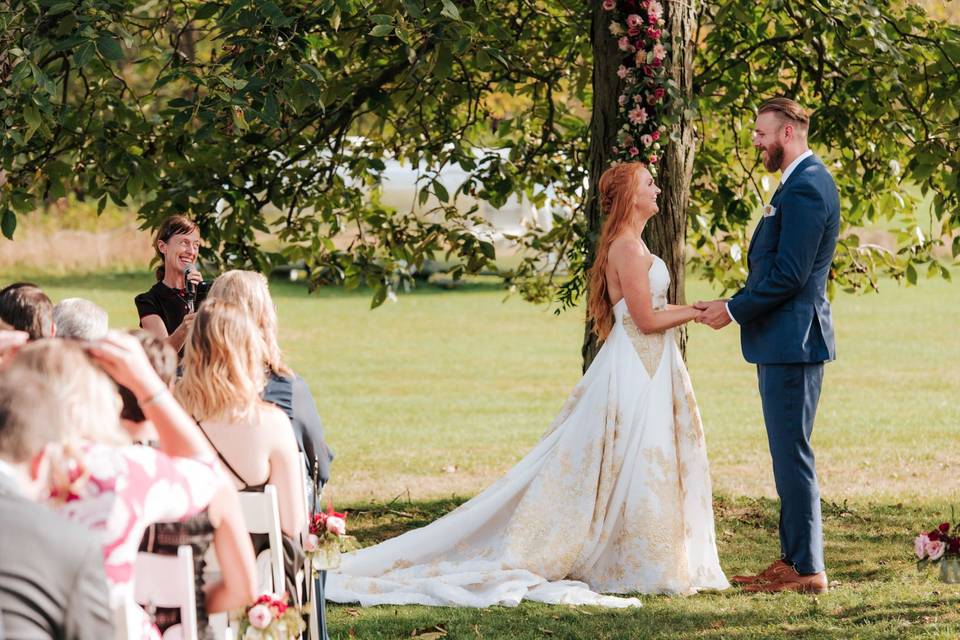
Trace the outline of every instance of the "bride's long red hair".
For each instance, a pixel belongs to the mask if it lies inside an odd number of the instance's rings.
[[[612,241],[634,225],[633,212],[640,172],[646,166],[641,163],[622,163],[609,168],[601,175],[598,186],[601,212],[604,218],[594,260],[588,275],[588,299],[587,316],[592,322],[592,332],[602,341],[607,337],[613,326],[612,305],[609,298],[606,276],[609,250]]]

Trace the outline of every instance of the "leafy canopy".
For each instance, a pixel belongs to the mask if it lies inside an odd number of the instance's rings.
[[[18,218],[43,200],[67,195],[138,206],[145,226],[153,226],[170,213],[187,212],[201,223],[208,258],[227,266],[262,268],[285,262],[305,260],[313,282],[373,286],[375,306],[430,259],[450,260],[454,277],[494,267],[495,249],[488,236],[474,231],[483,224],[480,208],[522,195],[540,206],[549,200],[557,213],[552,230],[534,229],[518,240],[525,250],[507,277],[530,299],[575,302],[590,243],[582,218],[591,96],[590,8],[577,0],[389,0],[373,3],[356,0],[236,0],[232,2],[96,0],[12,0],[0,6],[0,169],[0,228],[12,238]],[[894,253],[865,246],[855,234],[846,235],[836,262],[835,281],[854,290],[885,272],[913,280],[921,267],[949,275],[932,254],[960,223],[959,31],[899,2],[814,0],[799,7],[783,1],[702,3],[694,105],[699,139],[688,236],[703,271],[731,288],[743,278],[744,228],[763,195],[749,136],[753,108],[767,96],[787,93],[813,109],[813,144],[836,168],[847,231],[894,218],[903,230]],[[416,201],[396,211],[376,197],[387,159],[403,162],[420,172]],[[453,189],[438,179],[439,170],[454,163],[467,173]],[[915,207],[924,195],[933,199],[933,216],[920,226]]]

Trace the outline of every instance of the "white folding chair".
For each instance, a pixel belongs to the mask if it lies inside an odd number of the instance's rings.
[[[269,543],[269,559],[274,593],[282,593],[285,589],[285,578],[282,542],[276,486],[268,484],[264,488],[263,492],[239,492],[240,505],[248,532],[252,534],[267,534]]]
[[[189,545],[180,545],[176,556],[142,552],[137,555],[134,571],[134,600],[143,607],[179,608],[181,623],[168,629],[164,634],[164,638],[177,638],[183,640],[198,640],[193,551]]]

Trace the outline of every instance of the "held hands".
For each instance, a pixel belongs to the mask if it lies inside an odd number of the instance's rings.
[[[702,312],[695,318],[695,322],[707,325],[716,330],[723,328],[732,321],[726,308],[726,300],[721,299],[708,302],[700,301],[693,305],[695,309],[698,309]]]

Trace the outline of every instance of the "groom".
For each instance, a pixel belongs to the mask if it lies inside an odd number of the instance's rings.
[[[751,239],[748,254],[749,275],[746,284],[730,299],[696,304],[703,312],[697,320],[718,330],[733,321],[740,325],[742,351],[746,360],[757,365],[760,392],[776,486],[781,503],[780,524],[781,558],[756,576],[734,576],[731,581],[753,592],[797,591],[811,593],[826,592],[828,585],[824,566],[820,499],[810,439],[821,388],[824,362],[835,359],[834,332],[826,287],[839,231],[839,200],[834,182],[824,163],[807,148],[809,117],[800,104],[786,98],[775,98],[759,107],[753,139],[768,172],[782,171],[779,185]]]

